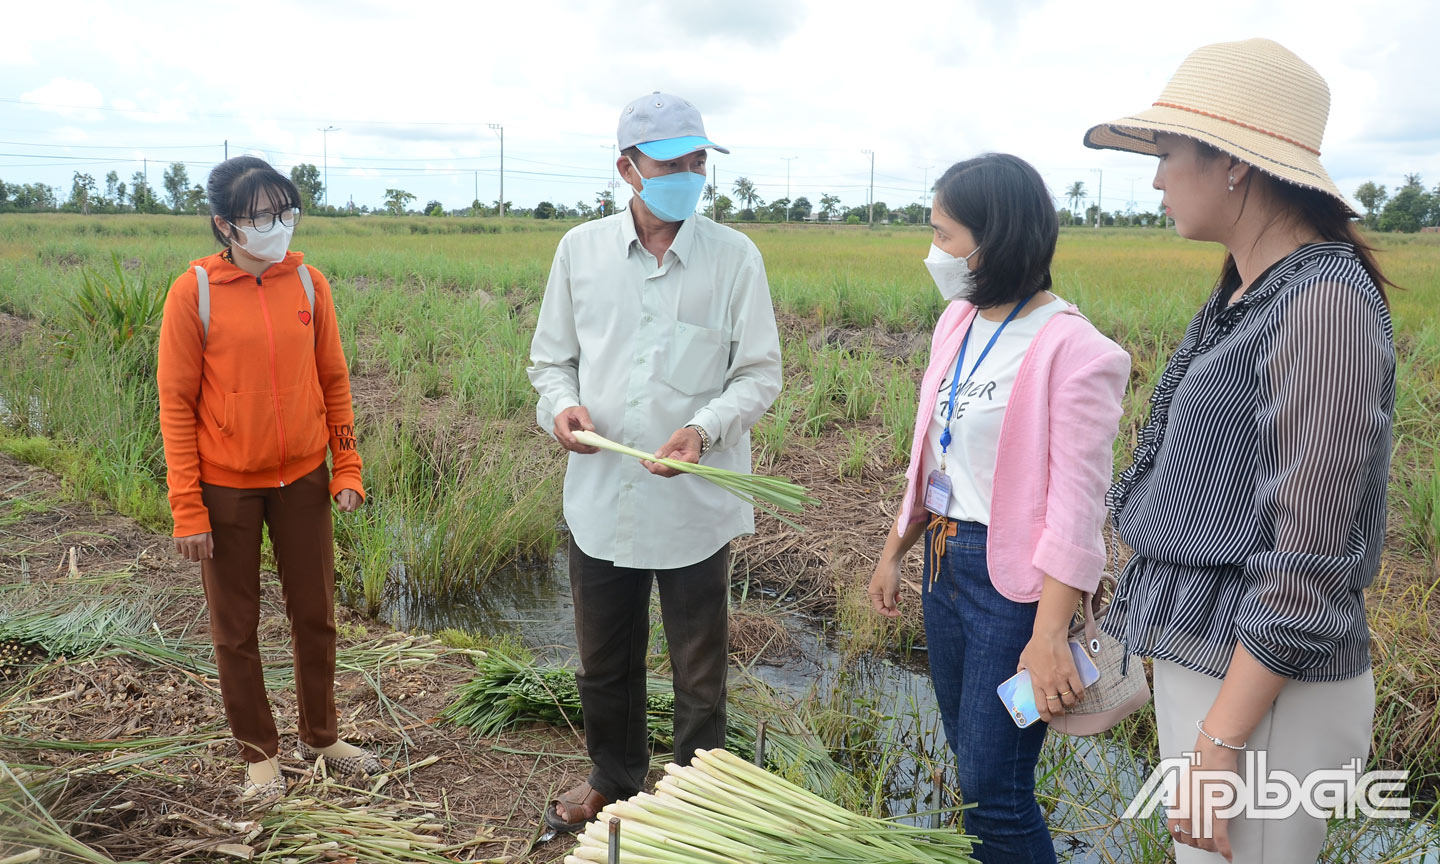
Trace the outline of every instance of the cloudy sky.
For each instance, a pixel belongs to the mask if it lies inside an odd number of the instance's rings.
[[[284,169],[301,162],[328,163],[330,202],[379,205],[388,186],[454,208],[499,197],[500,141],[487,124],[504,125],[504,196],[516,204],[591,202],[610,181],[616,118],[628,99],[657,89],[685,96],[702,108],[710,137],[733,151],[714,158],[723,190],[739,175],[751,177],[767,200],[785,196],[787,163],[792,196],[839,195],[847,205],[866,201],[873,150],[875,198],[894,206],[920,200],[927,181],[956,160],[987,150],[1013,152],[1035,163],[1056,195],[1083,180],[1092,199],[1102,183],[1104,209],[1153,209],[1152,158],[1087,150],[1080,141],[1088,126],[1149,106],[1186,53],[1204,43],[1262,36],[1277,40],[1310,62],[1329,81],[1333,102],[1321,159],[1347,194],[1367,179],[1393,186],[1415,171],[1432,187],[1440,178],[1440,93],[1434,63],[1440,15],[1434,0],[1212,0],[1208,3],[969,0],[858,2],[851,0],[531,0],[450,2],[377,0],[202,3],[166,0],[6,2],[0,64],[0,180],[52,183],[67,193],[73,172],[134,174],[148,158],[150,183],[158,189],[164,165],[182,160],[198,182],[225,153],[260,153]]]

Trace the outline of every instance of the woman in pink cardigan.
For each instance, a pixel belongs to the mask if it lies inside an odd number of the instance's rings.
[[[932,213],[933,245],[925,262],[948,305],[936,326],[920,396],[905,495],[895,528],[889,533],[867,592],[874,610],[885,616],[898,616],[901,561],[923,534],[927,540],[922,600],[932,678],[949,745],[957,757],[960,792],[968,804],[963,827],[983,841],[974,854],[981,862],[1054,862],[1053,845],[1034,794],[1034,773],[1049,719],[1079,701],[1084,689],[1067,644],[1067,628],[1083,592],[1095,589],[1103,566],[1104,493],[1111,480],[1112,452],[1131,361],[1072,306],[1049,291],[1058,224],[1051,197],[1033,166],[1011,155],[988,154],[952,165],[937,182]],[[1020,729],[995,691],[1020,669],[1028,668],[1041,721]]]

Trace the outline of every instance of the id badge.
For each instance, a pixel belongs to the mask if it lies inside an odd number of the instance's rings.
[[[930,472],[927,481],[924,504],[927,511],[940,516],[948,516],[948,506],[950,502],[952,486],[951,480],[947,474],[935,468]]]

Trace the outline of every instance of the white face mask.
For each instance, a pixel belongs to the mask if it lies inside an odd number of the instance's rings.
[[[237,245],[252,257],[267,263],[277,263],[285,259],[294,230],[293,226],[286,226],[278,220],[269,231],[261,233],[252,227],[238,226],[232,225],[239,234],[241,239],[236,241]]]
[[[949,302],[972,293],[974,286],[974,275],[968,264],[969,258],[973,257],[978,248],[964,258],[952,256],[932,243],[929,254],[924,261],[944,300]]]

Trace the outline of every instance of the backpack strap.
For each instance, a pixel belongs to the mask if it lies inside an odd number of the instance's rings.
[[[210,288],[208,274],[202,265],[195,265],[194,269],[197,278],[198,300],[198,312],[203,328],[202,344],[208,340],[208,333],[210,322]]]
[[[302,263],[298,270],[298,274],[302,282],[309,305],[312,316],[314,315],[315,303],[315,289],[312,277],[308,265]]]
[[[208,332],[210,324],[210,286],[207,272],[202,265],[195,265],[194,269],[197,279],[197,297],[198,313],[201,320],[204,334],[202,341],[208,341]],[[305,292],[312,317],[315,309],[315,289],[308,265],[302,264],[297,270]]]

